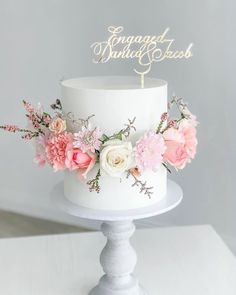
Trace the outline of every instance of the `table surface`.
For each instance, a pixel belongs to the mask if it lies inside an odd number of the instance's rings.
[[[138,254],[138,262],[135,273],[139,278],[141,284],[149,291],[149,295],[201,295],[236,295],[236,259],[213,229],[207,226],[194,226],[137,230],[131,240]],[[95,284],[102,273],[99,262],[99,255],[105,243],[105,239],[100,232],[35,237],[0,239],[0,294],[7,295],[86,295]]]

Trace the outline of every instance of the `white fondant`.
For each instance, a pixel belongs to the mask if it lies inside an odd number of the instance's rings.
[[[166,193],[166,183],[167,179],[166,174],[167,174],[166,170],[162,165],[157,172],[144,172],[140,178],[143,181],[147,181],[147,186],[152,188],[153,193],[150,198],[142,193],[138,192],[141,190],[137,186],[133,187],[134,180],[131,175],[128,179],[125,176],[121,179],[114,177],[103,175],[100,180],[100,184],[101,190],[99,194],[95,192],[89,192],[87,183],[80,182],[75,172],[65,171],[64,190],[65,195],[72,203],[89,208],[107,210],[122,210],[140,208],[152,205],[162,199]],[[90,173],[89,179],[95,176],[97,169],[95,168],[93,172]]]
[[[62,103],[64,114],[73,113],[75,118],[80,118],[85,119],[92,114],[96,115],[90,120],[93,125],[99,127],[105,134],[110,135],[122,129],[129,119],[136,117],[135,124],[137,131],[131,134],[130,139],[133,144],[146,131],[156,128],[159,123],[162,113],[167,111],[167,82],[161,80],[150,78],[145,78],[145,87],[141,89],[139,77],[89,77],[67,80],[62,82]],[[88,185],[79,181],[74,172],[65,171],[64,190],[65,196],[72,202],[81,206],[95,209],[108,210],[123,210],[142,207],[149,206],[161,200],[166,195],[166,169],[161,165],[157,172],[144,172],[140,178],[141,181],[147,181],[147,186],[153,186],[153,193],[150,199],[147,195],[139,194],[139,187],[132,187],[133,180],[131,176],[127,179],[123,176],[122,180],[108,176],[102,176],[100,180],[101,191],[98,195],[96,192],[89,192]],[[94,168],[94,170],[88,175],[89,179],[93,177],[98,169]],[[76,131],[70,125],[71,131]]]

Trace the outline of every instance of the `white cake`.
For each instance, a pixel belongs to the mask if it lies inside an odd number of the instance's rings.
[[[92,125],[100,127],[104,134],[110,135],[122,129],[129,119],[136,117],[135,123],[136,131],[130,135],[130,140],[134,143],[145,132],[156,128],[159,124],[161,115],[167,111],[167,82],[162,80],[150,78],[145,78],[145,86],[141,89],[139,77],[113,77],[89,77],[66,80],[62,82],[62,107],[65,114],[72,112],[76,118],[82,118],[84,119],[93,114],[95,115],[91,120]],[[64,182],[64,192],[67,199],[78,205],[94,209],[105,210],[124,210],[145,207],[158,202],[165,197],[166,193],[167,179],[167,173],[165,168],[161,165],[155,173],[151,171],[142,173],[140,179],[147,182],[148,186],[153,186],[153,193],[150,198],[146,195],[139,193],[139,187],[132,187],[133,181],[132,177],[127,179],[125,174],[121,179],[109,176],[103,175],[100,180],[101,191],[98,195],[96,192],[90,192],[86,183],[81,183],[74,172],[66,171]],[[96,173],[97,169],[95,168],[89,173],[88,178],[92,178]]]

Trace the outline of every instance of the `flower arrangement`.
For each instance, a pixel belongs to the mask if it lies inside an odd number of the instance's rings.
[[[50,106],[54,112],[53,116],[44,111],[40,104],[37,108],[25,101],[22,102],[25,109],[28,122],[28,128],[21,128],[15,125],[6,125],[0,126],[0,129],[13,133],[20,132],[24,140],[35,140],[35,156],[34,161],[40,166],[48,164],[56,171],[67,169],[71,171],[76,171],[79,180],[87,183],[89,190],[99,193],[100,189],[99,179],[103,174],[120,178],[125,174],[127,178],[132,176],[134,180],[133,186],[139,187],[140,192],[151,197],[153,187],[148,187],[145,181],[141,181],[140,177],[144,171],[150,170],[155,172],[162,163],[169,172],[171,166],[178,170],[181,169],[195,157],[197,144],[196,129],[198,123],[195,116],[190,112],[187,106],[181,98],[173,97],[167,106],[169,110],[175,105],[179,112],[180,116],[176,118],[169,117],[168,113],[163,113],[155,130],[150,130],[145,133],[133,144],[129,139],[131,133],[136,131],[135,124],[136,118],[128,119],[128,123],[118,132],[111,135],[105,134],[100,130],[98,126],[92,126],[90,120],[94,115],[90,116],[86,119],[74,119],[72,114],[64,114],[60,100],[58,98],[55,103]],[[69,122],[76,125],[77,132],[73,133],[68,130],[67,126]],[[93,169],[97,169],[97,173],[93,179],[89,179],[89,172]]]

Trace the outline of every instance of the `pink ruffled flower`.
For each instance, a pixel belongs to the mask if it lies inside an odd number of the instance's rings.
[[[81,149],[77,148],[73,148],[72,144],[69,144],[67,148],[65,164],[68,169],[73,170],[78,170],[78,175],[80,179],[85,180],[87,177],[88,172],[93,168],[96,162],[96,154],[89,152],[83,152]]]
[[[163,138],[161,134],[157,134],[151,131],[150,131],[138,140],[134,149],[136,165],[140,171],[147,170],[151,170],[155,171],[161,163],[166,148],[165,145]]]
[[[187,163],[191,161],[194,157],[196,153],[197,140],[196,137],[196,128],[187,121],[189,120],[183,120],[179,125],[178,129],[172,127],[166,130],[163,135],[165,142],[167,148],[164,154],[164,160],[177,169],[183,169]]]
[[[47,159],[49,163],[54,169],[54,171],[63,170],[66,168],[65,162],[66,158],[66,154],[67,146],[72,143],[73,139],[73,135],[71,133],[63,132],[65,133],[55,134],[51,134],[48,139],[46,144],[46,148],[45,150]]]
[[[101,145],[101,141],[99,139],[101,135],[101,132],[99,128],[93,128],[92,130],[91,126],[88,126],[88,128],[82,127],[82,130],[77,133],[74,134],[74,146],[75,148],[79,148],[84,152],[90,151],[95,154],[95,150],[99,150]]]
[[[193,159],[195,157],[196,153],[197,141],[197,136],[196,138],[197,131],[195,126],[199,123],[194,119],[194,121],[192,120],[182,120],[179,126],[179,131],[183,134],[185,141],[185,148],[188,155],[190,159]]]

